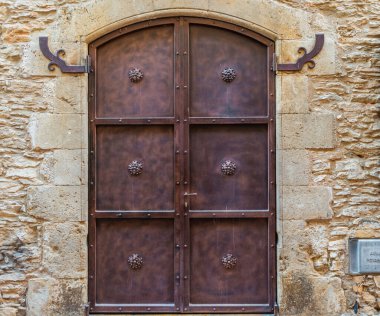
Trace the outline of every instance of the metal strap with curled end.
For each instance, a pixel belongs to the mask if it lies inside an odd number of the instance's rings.
[[[43,54],[50,62],[48,65],[48,69],[51,71],[54,71],[56,67],[60,68],[61,72],[66,73],[88,73],[89,69],[90,61],[88,56],[85,66],[77,65],[67,65],[65,61],[61,57],[65,56],[65,51],[62,49],[57,50],[55,56],[50,50],[48,44],[48,37],[39,37],[39,43],[40,49]]]
[[[314,48],[313,48],[308,54],[306,48],[302,47],[301,46],[298,50],[299,53],[303,53],[303,56],[302,56],[298,59],[296,63],[290,64],[279,64],[278,63],[274,70],[281,71],[298,71],[302,69],[305,64],[307,64],[309,69],[311,69],[315,67],[315,62],[313,59],[315,56],[319,54],[322,49],[324,45],[324,34],[316,34],[316,39]]]

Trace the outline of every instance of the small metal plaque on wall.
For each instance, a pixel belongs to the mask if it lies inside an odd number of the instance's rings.
[[[352,274],[380,274],[380,239],[349,239],[349,249],[350,265],[349,272]]]

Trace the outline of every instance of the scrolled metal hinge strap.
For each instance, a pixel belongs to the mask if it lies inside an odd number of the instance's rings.
[[[48,65],[48,70],[53,71],[56,67],[60,68],[61,72],[66,73],[88,73],[90,70],[90,61],[89,57],[87,57],[85,66],[79,65],[67,65],[65,61],[60,57],[65,55],[65,51],[63,49],[59,49],[54,55],[50,50],[48,44],[48,37],[39,37],[39,43],[40,49],[43,54],[50,62]]]
[[[324,45],[324,34],[316,34],[316,39],[315,44],[312,50],[308,53],[306,49],[304,47],[300,47],[298,50],[299,53],[303,53],[303,57],[302,55],[296,62],[297,63],[287,64],[277,64],[274,62],[275,71],[300,71],[306,63],[308,65],[309,69],[311,69],[315,67],[315,62],[313,59],[315,56],[319,54],[322,49]]]

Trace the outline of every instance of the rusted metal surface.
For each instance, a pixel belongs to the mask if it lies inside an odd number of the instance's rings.
[[[275,188],[274,73],[270,70],[274,51],[273,42],[255,33],[230,24],[207,19],[183,17],[153,20],[129,26],[109,34],[90,44],[90,54],[94,61],[94,68],[89,77],[90,130],[89,211],[89,293],[91,313],[165,312],[180,313],[204,312],[209,313],[273,313],[275,298]],[[223,80],[222,71],[230,69],[226,74],[228,81]]]
[[[60,57],[65,55],[65,51],[63,49],[59,49],[54,55],[50,50],[48,44],[48,37],[39,37],[39,43],[40,49],[43,54],[50,62],[48,65],[48,69],[51,71],[54,71],[55,67],[59,67],[62,73],[85,73],[89,72],[88,65],[83,66],[77,65],[67,65],[65,61]],[[89,64],[89,60],[87,60],[87,64]]]
[[[298,59],[296,63],[290,64],[277,64],[277,71],[298,71],[302,69],[305,64],[307,64],[309,69],[311,69],[315,67],[315,62],[313,59],[315,56],[319,54],[323,47],[324,43],[324,34],[316,34],[316,39],[314,48],[308,53],[307,54],[307,50],[303,47],[300,47],[297,52],[304,55]]]

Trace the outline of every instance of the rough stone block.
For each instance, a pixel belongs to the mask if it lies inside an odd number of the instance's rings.
[[[16,308],[8,307],[0,307],[0,315],[3,316],[17,316],[18,314],[18,310]]]
[[[86,171],[87,163],[85,163],[87,155],[84,150],[57,150],[52,153],[46,154],[39,171],[42,177],[48,182],[57,185],[79,185],[87,182],[86,177]]]
[[[35,149],[50,149],[59,148],[76,149],[82,147],[82,135],[81,131],[82,123],[82,117],[78,114],[35,114],[31,117],[28,129],[31,137],[32,147]]]
[[[336,41],[331,33],[325,33],[325,42],[323,47],[320,53],[313,59],[316,64],[315,68],[309,69],[307,65],[304,66],[301,72],[306,75],[331,75],[336,74],[337,70],[336,63]],[[311,37],[311,38],[303,40],[283,40],[281,43],[280,56],[279,63],[295,63],[300,56],[297,52],[299,47],[304,47],[307,49],[307,53],[311,51],[315,44],[315,37]]]
[[[58,280],[51,278],[40,278],[29,280],[27,294],[27,316],[74,316],[83,314],[83,305],[85,301],[85,288],[84,281],[80,280]]]
[[[153,3],[154,10],[160,10],[170,8],[187,8],[198,9],[207,10],[208,8],[208,0],[154,0]]]
[[[327,315],[336,316],[340,315],[346,309],[346,301],[342,285],[341,279],[334,277],[316,277],[311,275],[307,275],[304,271],[291,271],[284,275],[282,279],[282,301],[280,305],[280,315],[293,316],[325,316]]]
[[[80,278],[85,277],[87,264],[86,257],[86,237],[85,228],[82,224],[68,223],[45,223],[43,226],[43,252],[42,267],[54,277],[59,278]]]
[[[81,113],[85,113],[87,108],[87,77],[83,76],[74,75],[70,76],[60,76],[44,83],[43,95],[48,105],[50,112],[60,114]]]
[[[303,11],[280,4],[274,1],[267,1],[253,0],[247,1],[209,0],[209,11],[224,13],[249,21],[251,21],[261,28],[268,30],[270,30],[281,38],[299,38],[304,30],[308,26],[304,22],[307,17],[307,13]]]
[[[27,212],[33,216],[55,222],[66,221],[80,221],[82,218],[82,212],[81,208],[82,200],[81,186],[36,186],[34,187],[29,187],[27,194]]]
[[[282,117],[282,143],[283,149],[295,149],[318,148],[334,148],[335,140],[334,117],[332,114],[284,114]]]
[[[282,150],[282,184],[285,185],[294,186],[307,185],[310,169],[310,165],[309,156],[306,150]]]
[[[78,185],[82,184],[82,150],[56,150],[53,155],[54,164],[53,167],[53,180],[54,184],[59,185]]]
[[[308,99],[309,93],[308,80],[308,76],[290,75],[282,75],[281,78],[281,99],[279,102],[280,107],[279,112],[282,113],[287,113],[300,114],[309,112]]]
[[[329,204],[332,198],[332,190],[328,187],[315,187],[293,186],[283,186],[283,219],[289,220],[294,219],[300,220],[321,219],[332,218],[332,213]]]

